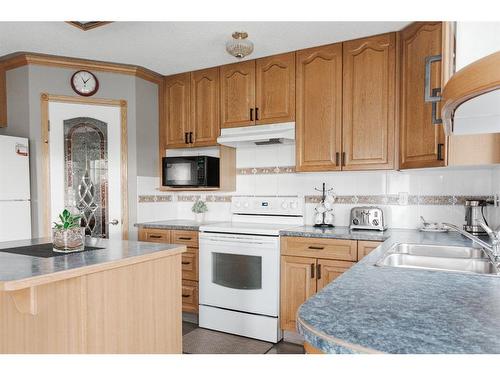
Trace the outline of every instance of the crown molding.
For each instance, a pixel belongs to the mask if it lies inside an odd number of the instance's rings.
[[[134,65],[115,63],[100,61],[68,57],[28,52],[18,52],[0,57],[0,67],[5,71],[17,68],[26,65],[39,65],[75,69],[84,69],[98,71],[109,72],[119,74],[132,75],[151,82],[157,84],[161,83],[163,79],[163,75],[143,67]]]

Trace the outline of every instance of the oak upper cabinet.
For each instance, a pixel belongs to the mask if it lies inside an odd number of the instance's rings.
[[[396,86],[396,33],[390,33],[367,38],[344,42],[343,47],[343,122],[342,133],[343,137],[342,170],[394,169]]]
[[[226,128],[253,125],[255,121],[255,60],[241,62],[220,67],[221,108],[221,127]]]
[[[323,171],[340,170],[341,137],[342,107],[342,43],[341,43],[298,51],[296,55],[296,155],[297,159],[296,166],[297,171]]]
[[[400,143],[400,169],[413,168],[438,167],[446,165],[446,139],[442,125],[432,123],[432,103],[424,100],[426,57],[442,54],[442,22],[416,22],[399,32],[400,46]],[[430,91],[436,95],[441,83],[441,62],[431,64],[430,79]],[[439,113],[439,104],[435,112]]]
[[[256,93],[255,116],[256,124],[267,124],[274,123],[291,122],[295,121],[295,53],[292,52],[259,59],[256,60]]]
[[[198,146],[209,146],[216,145],[220,130],[219,91],[219,69],[217,67],[208,69],[197,71],[191,73],[191,94],[190,98],[191,106],[190,130],[193,134],[190,135],[191,145]]]
[[[281,328],[286,330],[295,331],[296,327],[296,317],[298,309],[307,299],[316,293],[316,280],[315,275],[316,259],[312,258],[295,257],[291,256],[282,256],[281,259],[281,324]]]
[[[164,82],[165,88],[165,124],[164,128],[165,146],[167,148],[187,147],[189,139],[190,125],[190,73],[184,73],[166,77]]]

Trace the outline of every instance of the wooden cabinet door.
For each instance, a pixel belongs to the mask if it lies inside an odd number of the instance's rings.
[[[381,242],[375,241],[358,241],[358,261],[360,260],[367,255],[381,244]]]
[[[199,293],[198,282],[187,280],[182,280],[182,311],[192,313],[198,313],[199,303],[198,297]]]
[[[255,60],[222,66],[220,69],[221,107],[221,127],[225,128],[246,126],[255,124]]]
[[[317,293],[325,286],[346,271],[355,264],[355,262],[341,261],[332,260],[318,259],[317,264]]]
[[[351,41],[343,43],[343,163],[342,170],[390,169],[394,168],[394,148],[396,93],[396,43],[395,32]]]
[[[164,132],[166,148],[190,147],[186,134],[190,133],[190,73],[184,73],[165,78],[165,127]]]
[[[436,125],[432,123],[432,103],[424,102],[425,68],[425,60],[426,56],[438,55],[442,53],[442,22],[416,22],[399,32],[400,46],[400,73],[401,77],[400,96],[400,169],[446,166],[446,140],[442,125]],[[432,63],[431,78],[431,88],[439,88],[441,80],[441,63]]]
[[[265,124],[287,122],[295,121],[295,52],[267,57],[256,60],[256,101],[255,116],[256,124]]]
[[[296,167],[298,171],[323,171],[340,170],[342,103],[342,43],[330,45],[298,51],[296,55],[296,93],[297,97],[296,106],[296,152],[297,156]]]
[[[303,303],[316,292],[316,280],[315,276],[316,260],[313,258],[306,258],[286,256],[281,256],[281,328],[287,330],[296,331],[296,317],[299,306]]]
[[[190,124],[193,135],[193,146],[208,146],[217,145],[217,138],[220,132],[219,89],[219,68],[214,68],[197,71],[191,73],[191,119]]]

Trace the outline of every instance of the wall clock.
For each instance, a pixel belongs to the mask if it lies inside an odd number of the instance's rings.
[[[92,96],[98,91],[99,87],[99,82],[96,76],[92,73],[85,70],[81,70],[74,73],[71,78],[71,86],[74,91],[78,94],[82,96]]]

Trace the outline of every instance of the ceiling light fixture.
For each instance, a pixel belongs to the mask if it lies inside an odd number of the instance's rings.
[[[239,59],[241,59],[249,55],[253,52],[254,45],[251,41],[247,39],[248,35],[246,32],[235,32],[231,35],[233,39],[226,43],[226,51],[233,56]]]

